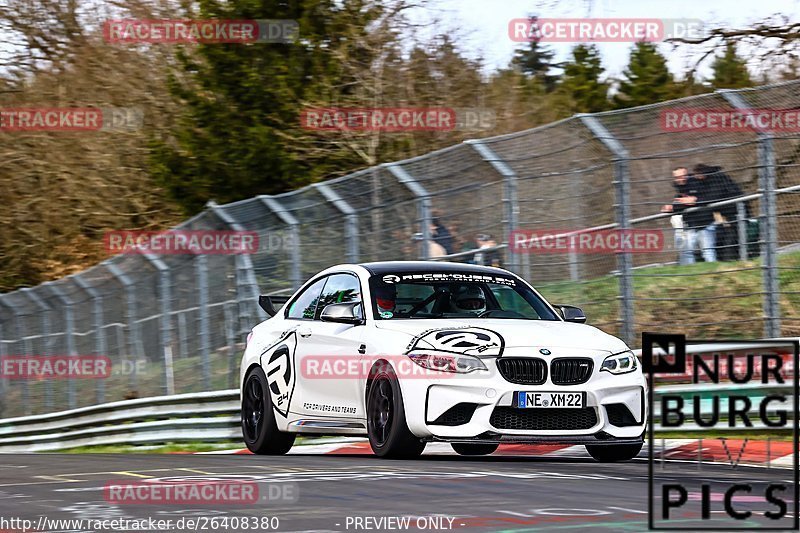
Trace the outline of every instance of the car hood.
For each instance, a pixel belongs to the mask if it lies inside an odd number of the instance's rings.
[[[589,325],[556,321],[500,319],[394,319],[376,321],[376,329],[405,333],[412,338],[407,349],[444,349],[448,351],[462,351],[466,353],[493,355],[500,355],[504,352],[514,353],[519,348],[525,348],[527,353],[531,353],[530,348],[550,350],[562,353],[585,351],[617,353],[628,349],[624,342],[617,338]]]

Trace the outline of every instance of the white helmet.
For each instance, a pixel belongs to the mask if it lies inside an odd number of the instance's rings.
[[[482,289],[477,285],[461,285],[454,290],[451,294],[451,306],[454,312],[466,312],[480,314],[486,310],[486,298]]]

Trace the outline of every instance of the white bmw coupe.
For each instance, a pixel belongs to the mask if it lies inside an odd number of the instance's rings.
[[[582,444],[599,461],[629,460],[637,455],[642,448],[647,408],[646,383],[636,357],[623,341],[584,323],[587,319],[578,307],[551,305],[523,279],[503,269],[443,262],[382,262],[332,267],[314,276],[288,299],[262,296],[259,303],[270,317],[252,329],[241,364],[241,417],[244,441],[250,450],[259,454],[286,454],[298,435],[367,435],[374,453],[383,457],[415,457],[432,441],[448,442],[461,455],[490,455],[502,443]]]

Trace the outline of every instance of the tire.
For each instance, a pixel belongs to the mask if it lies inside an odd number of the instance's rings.
[[[452,443],[451,446],[456,453],[463,456],[477,456],[488,455],[497,450],[499,444],[482,444],[460,443]]]
[[[416,457],[420,455],[427,444],[411,433],[407,426],[403,401],[397,377],[391,367],[380,370],[369,383],[369,388],[367,394],[367,431],[371,448],[377,457],[399,459]]]
[[[585,445],[588,452],[593,458],[599,462],[612,462],[627,461],[632,459],[637,456],[643,447],[643,442],[636,444],[598,445]]]
[[[278,431],[266,376],[261,368],[257,367],[249,372],[244,381],[242,396],[241,416],[243,439],[248,449],[255,454],[264,455],[284,455],[290,450],[295,440],[295,434]]]

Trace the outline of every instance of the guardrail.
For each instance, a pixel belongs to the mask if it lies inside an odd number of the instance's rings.
[[[150,444],[172,442],[213,442],[241,438],[239,394],[238,388],[218,391],[161,396],[113,402],[48,414],[4,419],[0,419],[0,453],[51,451],[82,446],[134,444]]]

